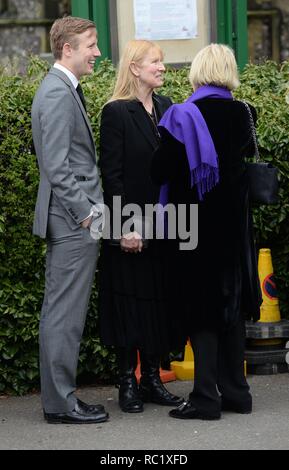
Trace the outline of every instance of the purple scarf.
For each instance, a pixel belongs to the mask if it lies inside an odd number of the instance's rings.
[[[187,99],[184,103],[172,105],[165,113],[159,123],[160,132],[165,129],[177,140],[185,145],[191,176],[191,187],[196,185],[198,193],[199,200],[203,201],[203,195],[211,190],[219,181],[218,158],[213,141],[206,123],[201,113],[198,108],[194,103],[198,100],[205,98],[212,98],[233,100],[231,92],[225,88],[214,86],[206,85],[201,87]],[[161,187],[159,203],[163,206],[167,205],[168,200],[168,193],[169,185],[165,184]]]

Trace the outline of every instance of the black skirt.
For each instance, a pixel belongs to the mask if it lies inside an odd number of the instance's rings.
[[[181,335],[181,325],[178,325],[178,312],[173,310],[169,304],[169,270],[170,260],[168,254],[169,252],[166,241],[150,240],[147,248],[136,254],[123,252],[119,246],[112,246],[105,240],[103,244],[100,258],[99,289],[99,299],[100,333],[102,342],[106,345],[111,345],[119,347],[135,347],[150,353],[157,353],[163,355],[173,350],[179,350],[184,347],[185,340]]]

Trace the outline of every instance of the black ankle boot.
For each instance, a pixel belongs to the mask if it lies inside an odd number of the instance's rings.
[[[135,371],[137,363],[137,353],[136,349],[119,348],[117,351],[117,356],[119,368],[119,405],[122,411],[130,413],[137,413],[143,411],[143,404],[140,398],[137,385],[137,381],[135,375]]]
[[[162,405],[173,406],[181,404],[184,400],[181,398],[170,393],[164,386],[161,381],[159,373],[160,359],[159,355],[149,355],[143,352],[140,352],[141,364],[141,376],[139,389],[139,393],[141,398],[143,402],[150,402]]]

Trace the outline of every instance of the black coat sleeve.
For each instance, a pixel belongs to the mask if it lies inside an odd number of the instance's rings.
[[[124,143],[123,117],[119,103],[113,102],[107,104],[103,109],[101,118],[100,133],[100,154],[99,163],[101,171],[105,203],[112,207],[112,200],[113,196],[121,196],[122,200],[122,207],[125,203],[123,179],[123,163],[124,157],[123,153]]]

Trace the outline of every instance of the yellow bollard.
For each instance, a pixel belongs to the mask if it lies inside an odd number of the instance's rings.
[[[189,341],[188,341],[185,347],[184,360],[185,361],[172,361],[171,364],[171,368],[174,372],[178,380],[192,380],[194,377],[194,357],[191,345]]]
[[[174,372],[177,379],[180,380],[190,380],[194,379],[194,356],[192,348],[190,342],[188,341],[185,347],[184,360],[185,361],[172,361],[171,364],[171,368]],[[244,371],[245,377],[247,374],[247,364],[245,360],[244,362]]]
[[[286,346],[284,349],[285,339],[289,338],[289,321],[281,318],[274,276],[270,249],[260,249],[258,267],[263,300],[260,311],[260,321],[255,323],[249,320],[246,324],[246,328],[247,346],[245,355],[248,365],[248,372],[257,375],[267,375],[281,373],[288,373],[288,365],[285,360],[287,351]]]
[[[263,301],[260,311],[260,322],[279,322],[281,318],[275,280],[274,278],[272,261],[270,249],[261,249],[259,252],[258,269]]]

